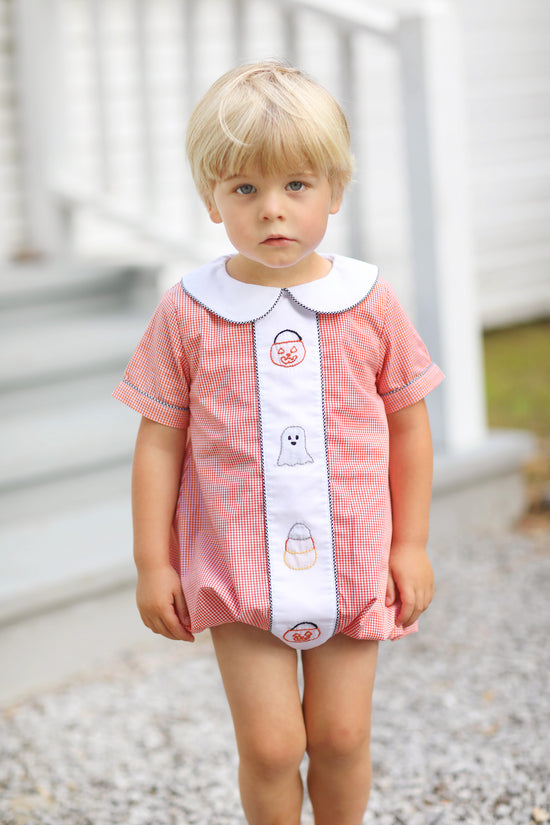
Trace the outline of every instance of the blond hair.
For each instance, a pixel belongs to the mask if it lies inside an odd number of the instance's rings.
[[[335,193],[340,194],[351,179],[353,160],[350,150],[350,134],[344,113],[330,93],[295,67],[281,61],[269,60],[236,68],[224,74],[211,87],[192,112],[187,129],[186,149],[196,187],[203,200],[208,203],[214,184],[240,173],[257,164],[265,175],[284,170],[296,172],[309,170],[326,175]]]

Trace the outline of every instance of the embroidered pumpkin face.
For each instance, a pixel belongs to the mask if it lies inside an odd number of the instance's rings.
[[[292,330],[283,330],[275,336],[274,342],[271,348],[271,359],[273,363],[279,366],[287,368],[296,366],[304,360],[306,353],[305,347],[301,336],[296,332]]]

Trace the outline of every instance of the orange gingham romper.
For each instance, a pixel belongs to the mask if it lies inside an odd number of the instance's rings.
[[[194,633],[225,622],[244,622],[269,631],[299,650],[314,647],[340,632],[357,639],[394,639],[416,630],[416,624],[404,630],[395,624],[396,606],[384,606],[391,538],[391,506],[388,479],[388,414],[422,400],[443,378],[387,283],[381,279],[375,266],[340,256],[331,256],[332,268],[325,278],[285,289],[243,283],[228,276],[226,255],[185,275],[163,297],[114,395],[142,415],[166,426],[189,429],[169,559],[181,577],[188,613],[185,624]]]

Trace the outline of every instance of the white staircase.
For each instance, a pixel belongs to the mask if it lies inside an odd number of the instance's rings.
[[[7,673],[15,682],[18,669],[27,672],[31,660],[40,668],[49,668],[56,639],[42,637],[40,628],[56,613],[65,629],[75,621],[74,610],[87,602],[133,588],[129,494],[130,464],[138,417],[110,397],[156,302],[156,272],[118,264],[67,262],[15,265],[0,270],[0,660],[9,662],[0,681],[4,686]],[[32,673],[28,683],[36,684],[36,673]],[[118,633],[113,628],[108,647]]]

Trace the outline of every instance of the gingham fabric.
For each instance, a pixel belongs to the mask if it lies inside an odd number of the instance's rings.
[[[391,508],[388,481],[388,435],[386,415],[421,400],[444,378],[434,363],[389,286],[372,266],[334,255],[331,272],[323,279],[283,290],[241,283],[228,276],[224,257],[190,273],[164,295],[114,395],[141,414],[164,425],[190,429],[169,557],[180,576],[188,610],[187,625],[195,633],[222,623],[239,621],[270,630],[296,648],[323,643],[331,633],[342,632],[356,639],[395,639],[417,629],[396,627],[395,608],[384,606],[391,532]]]

